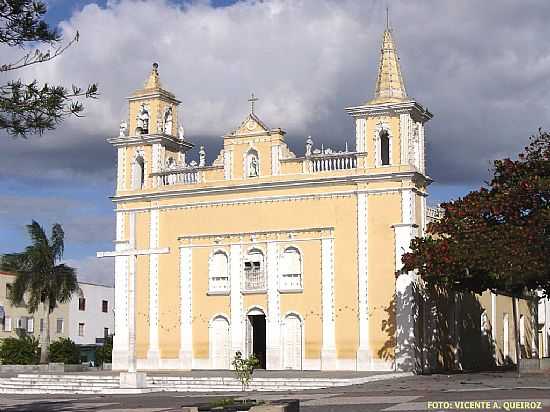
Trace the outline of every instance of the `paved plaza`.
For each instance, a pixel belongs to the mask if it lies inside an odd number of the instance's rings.
[[[302,391],[279,393],[234,393],[230,394],[170,393],[153,393],[138,395],[57,395],[2,395],[0,399],[0,410],[4,412],[37,411],[47,412],[62,411],[102,411],[119,412],[126,411],[157,412],[180,411],[182,406],[229,397],[246,397],[265,400],[286,398],[301,400],[301,410],[306,412],[361,411],[410,411],[433,410],[485,410],[499,408],[503,410],[550,410],[550,374],[530,374],[519,377],[514,371],[504,373],[486,373],[420,376],[413,376],[344,387],[337,387],[320,390]],[[489,404],[489,408],[478,407]]]

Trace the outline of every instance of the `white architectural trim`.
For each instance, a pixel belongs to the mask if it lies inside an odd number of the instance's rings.
[[[332,370],[336,369],[336,355],[335,332],[335,318],[334,295],[334,239],[327,238],[321,240],[321,270],[322,292],[322,351],[321,349],[322,370]]]
[[[233,152],[232,150],[224,149],[223,153],[224,177],[225,180],[231,180],[232,178],[233,172],[232,174],[233,166]]]
[[[231,353],[232,357],[237,351],[244,353],[243,342],[244,342],[243,335],[243,298],[241,293],[242,263],[242,249],[241,245],[235,244],[230,245],[230,276],[231,288],[230,292],[231,340]]]
[[[192,350],[192,343],[193,339],[192,332],[192,247],[180,247],[180,340],[179,363],[179,368],[190,370],[193,366],[192,361],[193,357]]]
[[[214,321],[218,319],[222,319],[226,321],[228,325],[229,329],[229,338],[231,341],[232,333],[232,325],[229,316],[222,312],[218,312],[211,317],[208,322],[208,347],[209,351],[208,358],[208,369],[214,369],[215,365],[214,364],[214,359],[212,356],[213,352],[214,340],[212,334],[212,329]],[[231,360],[232,356],[231,350],[230,349],[229,358],[229,364],[231,364]],[[231,342],[230,347],[231,349]]]
[[[394,137],[391,129],[388,123],[381,119],[377,124],[374,130],[374,134],[373,138],[375,150],[374,167],[392,167],[396,165],[393,161],[393,145]],[[389,165],[382,165],[381,155],[380,132],[385,131],[388,133],[389,145]]]
[[[365,117],[361,118],[356,118],[356,151],[361,152],[367,152],[366,137],[366,125],[367,121]]]
[[[159,295],[158,291],[159,287],[159,271],[158,267],[159,263],[159,255],[153,254],[149,256],[149,333],[149,346],[147,354],[148,361],[154,369],[159,363],[160,358],[159,335]],[[159,240],[159,223],[160,213],[158,209],[152,209],[150,213],[150,237],[149,241],[150,249],[154,249],[158,248]]]
[[[414,164],[410,161],[414,158],[414,148],[412,136],[413,136],[412,119],[409,113],[401,113],[399,116],[401,149],[400,154],[400,164],[404,165],[407,164]]]
[[[279,175],[280,171],[280,156],[281,150],[280,145],[273,145],[271,148],[271,171],[272,175]]]
[[[356,370],[369,370],[372,357],[369,345],[369,338],[368,289],[368,194],[363,192],[357,194],[357,223],[358,245],[357,255],[358,259],[358,295],[359,339],[359,345],[357,353],[357,361]]]
[[[117,150],[117,191],[122,191],[126,190],[126,155],[127,147],[119,147]]]
[[[281,353],[282,349],[280,344],[281,334],[281,326],[279,318],[280,310],[279,294],[278,290],[279,284],[279,261],[278,244],[271,241],[267,243],[267,252],[265,269],[267,272],[267,301],[268,309],[266,321],[266,368],[273,370],[281,369],[282,365],[282,360]]]
[[[128,370],[128,365],[129,336],[128,309],[129,302],[128,297],[128,274],[129,256],[115,256],[115,334],[113,338],[113,346],[112,361],[114,370]],[[125,240],[125,223],[127,216],[124,212],[116,212],[116,234],[115,251],[121,251],[129,248],[129,242]]]

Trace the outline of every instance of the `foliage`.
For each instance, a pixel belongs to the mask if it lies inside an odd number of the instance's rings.
[[[404,272],[416,270],[428,284],[439,285],[453,289],[480,293],[488,289],[498,292],[506,292],[518,297],[525,292],[540,289],[550,292],[550,134],[539,131],[539,135],[530,137],[530,143],[516,160],[507,159],[494,161],[494,175],[488,186],[471,192],[463,198],[443,204],[444,214],[442,220],[428,225],[427,237],[414,239],[411,244],[411,252],[403,255]]]
[[[246,359],[242,357],[242,353],[238,350],[235,354],[234,360],[232,362],[236,374],[242,386],[242,390],[245,391],[252,377],[253,371],[255,367],[259,365],[258,359],[253,355],[251,355]]]
[[[24,252],[0,255],[0,269],[13,273],[17,276],[11,287],[8,297],[12,304],[17,305],[25,301],[29,313],[35,313],[43,303],[48,318],[46,322],[45,339],[43,343],[41,362],[46,362],[49,342],[49,316],[59,303],[65,303],[69,301],[74,293],[79,290],[75,268],[59,263],[64,251],[64,233],[60,224],[53,224],[52,233],[49,240],[44,230],[34,219],[31,224],[26,226],[32,241],[31,245],[27,246]]]
[[[77,344],[69,338],[60,337],[57,341],[52,342],[49,347],[49,362],[58,362],[66,364],[80,364],[80,351]]]
[[[35,80],[27,84],[16,78],[0,86],[0,129],[4,129],[11,135],[24,137],[28,134],[42,133],[46,130],[54,129],[63,119],[69,115],[79,116],[83,109],[82,103],[75,99],[80,97],[95,98],[98,93],[96,84],[89,85],[85,91],[75,85],[70,89],[60,86],[45,84],[41,85]],[[41,43],[52,46],[52,50],[45,50],[35,49],[27,52],[14,62],[0,64],[0,74],[52,60],[61,54],[79,40],[78,31],[73,39],[66,44],[61,44],[62,38],[56,29],[52,29],[43,19],[47,9],[45,3],[40,0],[0,0],[0,44],[10,47],[17,47],[23,49],[28,45],[34,46]]]
[[[98,347],[96,351],[96,360],[98,365],[102,365],[104,363],[112,363],[112,357],[113,339],[112,335],[105,339],[103,346]]]
[[[8,365],[28,365],[37,364],[39,360],[39,341],[33,336],[22,333],[17,338],[11,337],[0,340],[0,363]]]

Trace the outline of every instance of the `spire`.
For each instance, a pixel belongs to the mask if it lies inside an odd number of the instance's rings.
[[[369,104],[378,103],[402,101],[408,99],[406,92],[403,78],[401,73],[397,51],[393,40],[389,23],[388,11],[387,10],[386,21],[386,28],[384,32],[378,71],[375,93],[374,99],[368,102]]]
[[[151,72],[145,84],[144,88],[147,89],[152,89],[161,88],[160,80],[158,70],[158,63],[153,63],[152,71]]]

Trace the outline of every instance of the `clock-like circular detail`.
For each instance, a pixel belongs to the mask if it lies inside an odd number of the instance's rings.
[[[254,121],[253,120],[249,120],[246,125],[247,129],[251,131],[255,129],[256,125]]]

